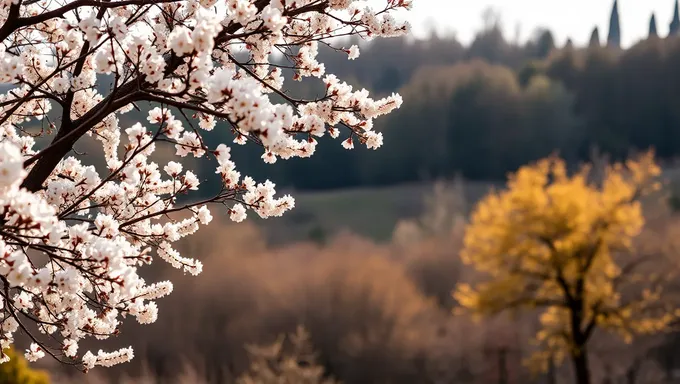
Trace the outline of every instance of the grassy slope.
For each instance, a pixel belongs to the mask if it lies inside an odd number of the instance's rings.
[[[296,199],[296,208],[282,217],[259,221],[270,240],[275,243],[310,239],[315,232],[327,235],[346,230],[379,241],[389,240],[396,224],[399,220],[416,217],[422,212],[424,199],[432,190],[432,184],[421,183],[378,188],[359,188],[325,192],[307,193],[298,192],[293,194]],[[502,188],[503,184],[488,182],[477,182],[465,181],[465,192],[469,210],[476,201],[489,191],[490,187]],[[680,166],[665,168],[663,177],[670,191],[676,196],[678,208],[680,208]]]
[[[424,199],[432,190],[432,184],[422,183],[379,188],[362,188],[312,193],[295,193],[296,209],[280,218],[270,219],[260,222],[266,230],[271,241],[277,243],[310,238],[312,232],[320,232],[330,234],[345,230],[380,241],[388,240],[397,222],[402,219],[416,217],[422,212]],[[492,184],[481,182],[465,182],[465,191],[467,200],[470,206],[488,191]]]

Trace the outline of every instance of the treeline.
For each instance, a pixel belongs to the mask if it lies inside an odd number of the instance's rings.
[[[529,62],[517,71],[498,65],[489,65],[479,61],[421,70],[402,90],[406,101],[405,106],[380,124],[386,133],[385,149],[371,155],[370,165],[361,164],[365,177],[361,182],[392,183],[409,181],[420,175],[447,177],[459,172],[470,179],[499,179],[522,164],[557,151],[572,163],[587,160],[594,147],[618,160],[633,151],[654,147],[662,160],[677,157],[680,146],[680,114],[677,107],[680,95],[680,77],[676,71],[680,62],[680,40],[651,38],[625,51],[596,46],[581,50],[566,48],[552,53],[548,59]]]
[[[587,160],[595,147],[617,159],[635,150],[655,147],[663,160],[675,157],[680,149],[680,111],[677,107],[680,94],[680,39],[652,37],[625,51],[595,43],[581,49],[569,45],[555,49],[550,32],[544,31],[524,46],[508,43],[496,26],[483,30],[469,47],[464,47],[455,40],[434,37],[426,41],[387,40],[364,47],[364,55],[350,65],[343,53],[323,52],[328,71],[381,94],[398,90],[406,101],[399,111],[377,122],[376,129],[385,132],[385,146],[377,151],[357,149],[350,153],[328,137],[321,138],[317,154],[311,159],[280,161],[271,166],[260,161],[261,149],[252,147],[235,148],[234,152],[243,172],[258,178],[270,178],[282,186],[311,190],[414,182],[429,178],[450,177],[458,173],[469,179],[499,179],[521,165],[557,151],[572,164]],[[303,82],[292,91],[308,96],[320,91]],[[227,129],[216,130],[214,141],[231,142],[231,135]],[[206,167],[205,177],[210,179],[212,167]]]
[[[241,172],[259,180],[270,179],[282,187],[304,190],[317,190],[416,182],[459,175],[475,180],[499,180],[521,165],[556,152],[572,164],[590,159],[594,147],[618,160],[632,151],[654,147],[662,160],[674,159],[680,150],[680,111],[677,107],[680,96],[680,36],[661,37],[651,34],[649,38],[626,50],[602,43],[596,29],[588,47],[576,47],[569,43],[557,48],[550,30],[536,31],[534,38],[523,44],[507,41],[498,24],[491,21],[467,47],[453,38],[434,35],[425,40],[389,39],[362,44],[362,54],[357,60],[349,62],[345,53],[322,48],[319,60],[325,63],[328,71],[357,87],[371,90],[376,97],[398,91],[405,98],[401,110],[376,121],[375,129],[384,132],[385,146],[376,151],[359,148],[349,152],[339,145],[344,136],[334,140],[327,136],[320,138],[316,155],[309,159],[280,160],[271,166],[260,159],[263,150],[255,145],[233,146],[232,152]],[[284,85],[294,97],[313,98],[323,95],[323,84],[316,79],[299,83],[290,80]],[[233,135],[227,125],[221,125],[205,136],[210,145],[233,142]],[[141,111],[123,115],[122,127],[146,120],[147,106],[139,105]],[[198,167],[204,183],[218,183],[213,164],[201,163]],[[359,41],[346,41],[343,45],[347,47]]]

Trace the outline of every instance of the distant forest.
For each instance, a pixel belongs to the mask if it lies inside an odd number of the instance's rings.
[[[334,74],[356,87],[365,88],[379,96],[399,91],[404,98],[403,108],[388,117],[376,120],[375,129],[384,132],[385,146],[376,151],[359,148],[350,153],[339,145],[344,136],[334,140],[326,135],[318,140],[317,154],[310,159],[280,160],[272,165],[261,162],[262,148],[254,145],[234,146],[233,153],[241,172],[260,179],[270,178],[280,186],[300,190],[319,190],[363,186],[378,186],[452,177],[457,174],[475,180],[498,180],[521,165],[552,153],[560,153],[571,165],[589,159],[594,148],[619,160],[631,152],[654,147],[663,160],[672,160],[680,154],[680,20],[677,0],[669,36],[658,36],[655,17],[651,14],[648,38],[625,50],[620,48],[620,36],[625,27],[619,23],[618,6],[615,0],[612,9],[610,27],[605,41],[595,27],[588,47],[576,47],[570,41],[558,48],[550,30],[539,30],[527,43],[508,42],[498,22],[489,19],[468,47],[451,37],[440,37],[435,34],[426,39],[384,39],[369,42],[351,41],[341,42],[346,47],[356,43],[362,47],[362,54],[356,61],[348,61],[346,54],[328,49],[321,49],[320,61],[326,63],[326,72]],[[314,79],[308,82],[291,82],[285,85],[293,95],[315,98],[323,95],[322,82]],[[233,135],[226,126],[212,131],[209,140],[214,143],[232,143]],[[215,179],[214,166],[200,166],[208,183]],[[144,121],[146,117],[129,114],[128,118]]]

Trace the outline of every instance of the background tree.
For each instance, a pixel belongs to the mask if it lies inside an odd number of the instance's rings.
[[[650,18],[649,27],[648,37],[653,38],[658,37],[657,27],[656,18],[654,13],[653,12]]]
[[[669,35],[667,36],[672,37],[677,36],[680,31],[680,2],[677,0],[675,2],[673,16],[671,22],[669,26]]]
[[[621,30],[619,13],[618,6],[618,0],[614,0],[610,18],[609,30],[607,40],[607,45],[610,47],[620,48],[621,42]]]
[[[601,43],[600,37],[599,34],[599,29],[597,26],[593,28],[589,41],[589,47],[599,47]]]
[[[553,33],[548,29],[541,28],[536,30],[532,39],[528,41],[525,47],[528,56],[533,56],[539,59],[545,59],[555,48],[555,43]]]
[[[650,152],[636,159],[608,167],[603,180],[598,183],[589,180],[589,167],[584,167],[572,176],[568,174],[564,162],[554,156],[521,168],[509,178],[507,190],[491,193],[479,203],[472,214],[461,255],[463,261],[489,276],[486,281],[473,285],[461,284],[454,294],[462,306],[478,314],[491,314],[519,308],[539,309],[542,328],[536,335],[544,349],[533,357],[545,370],[548,357],[571,358],[577,384],[591,383],[589,367],[588,342],[597,329],[605,330],[629,340],[637,334],[649,334],[665,330],[676,318],[672,301],[662,299],[664,282],[668,281],[671,268],[662,265],[663,255],[636,247],[636,240],[645,222],[640,199],[655,188],[655,178],[661,173]],[[649,266],[657,268],[651,273]]]
[[[316,356],[309,335],[303,327],[298,327],[296,332],[291,334],[286,338],[281,338],[271,345],[265,346],[247,346],[251,361],[250,370],[237,379],[236,384],[337,384],[335,380],[324,377],[324,367],[316,363]]]

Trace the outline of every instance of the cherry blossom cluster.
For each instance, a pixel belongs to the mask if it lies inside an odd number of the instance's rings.
[[[221,129],[233,135],[233,145],[260,145],[266,163],[314,155],[317,141],[327,134],[349,150],[359,143],[375,150],[383,144],[383,134],[372,129],[374,120],[400,107],[402,100],[398,94],[375,100],[365,89],[356,89],[326,71],[317,54],[325,46],[354,61],[360,54],[358,46],[344,47],[340,38],[354,34],[366,39],[408,34],[409,23],[395,21],[395,12],[411,8],[413,0],[384,0],[382,7],[370,8],[364,0],[60,0],[44,1],[10,0],[0,3],[0,82],[12,86],[0,98],[0,348],[13,346],[18,333],[31,339],[24,356],[32,362],[47,355],[85,369],[127,362],[135,356],[131,347],[111,352],[82,351],[78,346],[88,336],[102,341],[117,334],[123,317],[133,317],[141,324],[153,323],[158,315],[156,300],[173,292],[171,281],[150,283],[143,280],[143,267],[158,258],[187,273],[198,275],[204,266],[198,259],[180,253],[175,244],[211,222],[218,211],[237,223],[246,219],[249,210],[262,218],[280,216],[296,205],[291,195],[277,197],[274,182],[259,182],[239,172],[228,143],[207,143],[203,132]],[[187,157],[212,159],[223,185],[206,199],[190,198],[202,186],[198,175],[181,160]],[[325,84],[325,93],[312,100],[291,98],[285,88],[285,76],[296,82],[307,77]],[[101,161],[75,151],[74,144],[87,134],[102,144]],[[121,116],[149,105],[147,119],[133,124],[124,123]],[[155,152],[158,146],[174,146],[175,160],[159,163]]]

